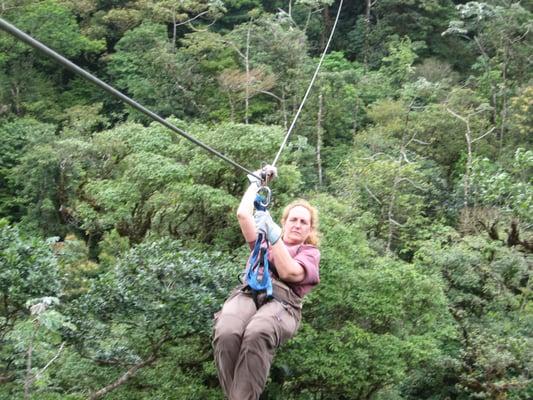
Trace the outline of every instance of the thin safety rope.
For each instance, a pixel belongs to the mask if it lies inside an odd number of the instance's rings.
[[[343,3],[343,0],[341,0],[339,6],[335,21],[326,45],[313,76],[305,94],[301,103],[286,134],[277,154],[274,160],[271,165],[275,166],[280,156],[282,151],[285,146],[292,131],[301,112],[318,74],[319,71],[326,54],[335,31],[336,27],[340,14]]]
[[[81,68],[35,39],[21,31],[11,24],[0,18],[0,28],[34,48],[44,53],[68,69],[80,75],[93,83],[112,95],[120,99],[135,109],[141,112],[192,142],[202,148],[248,174],[252,175],[259,179],[262,179],[249,170],[230,159],[226,156],[195,138],[183,130],[170,123],[161,117],[130,98],[111,86],[107,84]]]

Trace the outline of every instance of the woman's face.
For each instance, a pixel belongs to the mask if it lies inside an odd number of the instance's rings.
[[[289,212],[286,220],[283,226],[284,235],[283,236],[284,241],[288,244],[303,244],[311,232],[311,214],[308,209],[302,206],[294,206]]]

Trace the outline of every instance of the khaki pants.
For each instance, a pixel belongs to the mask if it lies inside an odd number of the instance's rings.
[[[250,292],[241,286],[235,289],[225,303],[221,311],[215,315],[213,342],[215,362],[217,367],[220,384],[227,398],[231,400],[257,400],[264,389],[275,352],[278,347],[292,337],[297,331],[301,318],[301,299],[292,290],[282,283],[274,280],[274,299],[270,299],[257,309]]]

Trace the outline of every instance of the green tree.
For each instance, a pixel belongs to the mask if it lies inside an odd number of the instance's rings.
[[[315,201],[320,207],[324,236],[322,244],[321,283],[310,295],[304,309],[304,323],[298,335],[279,353],[275,371],[284,371],[283,398],[311,398],[319,396],[325,399],[352,398],[368,398],[393,385],[397,385],[413,372],[441,354],[440,343],[446,337],[453,334],[442,288],[434,279],[425,275],[420,269],[402,262],[376,256],[370,249],[361,231],[361,215],[335,200],[323,196]]]
[[[475,232],[477,228],[487,233],[492,240],[505,240],[501,227],[505,225],[506,241],[508,246],[522,245],[526,250],[532,250],[528,238],[531,234],[530,228],[531,222],[531,210],[533,206],[533,193],[531,189],[530,173],[533,167],[533,153],[518,147],[514,157],[514,161],[507,170],[492,162],[487,158],[476,158],[473,162],[472,171],[473,191],[475,224],[470,231]]]
[[[126,90],[135,100],[164,117],[172,115],[183,117],[186,109],[188,92],[184,88],[183,78],[179,75],[180,68],[176,57],[167,38],[165,26],[146,22],[138,27],[128,31],[116,45],[116,52],[109,57],[108,69],[118,88]],[[136,118],[140,117],[138,113],[133,114]]]
[[[506,247],[501,243],[474,236],[461,238],[456,235],[433,239],[420,248],[414,262],[427,272],[441,277],[450,309],[460,335],[446,346],[455,360],[439,366],[440,373],[432,376],[439,377],[453,376],[452,382],[460,396],[468,397],[509,398],[527,398],[531,393],[531,379],[527,373],[527,354],[531,354],[531,344],[523,333],[531,330],[531,320],[527,316],[531,309],[530,272],[526,257],[515,249]],[[429,385],[440,385],[445,382],[430,382]]]
[[[89,292],[71,304],[67,310],[78,329],[72,333],[72,338],[83,358],[97,365],[105,365],[106,376],[97,376],[85,390],[91,389],[93,399],[100,398],[131,380],[140,369],[150,367],[166,357],[172,357],[172,363],[183,368],[190,362],[202,365],[211,355],[209,338],[212,316],[234,283],[237,272],[241,267],[229,254],[183,248],[178,242],[167,239],[155,241],[146,241],[122,256],[112,270],[99,276]],[[191,360],[186,349],[187,344],[196,355],[200,354],[201,359]]]
[[[92,137],[60,139],[52,143],[36,146],[26,153],[16,171],[15,178],[21,188],[21,196],[27,211],[26,222],[48,234],[65,234],[73,232],[83,235],[89,246],[92,257],[96,256],[98,243],[105,233],[114,229],[133,243],[140,243],[149,231],[165,236],[170,235],[185,241],[192,240],[232,247],[241,241],[234,219],[235,208],[243,191],[246,180],[240,171],[236,171],[196,146],[192,145],[158,124],[145,128],[141,125],[129,123],[96,134]],[[255,160],[272,159],[283,134],[278,128],[252,125],[222,124],[214,129],[201,125],[186,126],[183,122],[173,120],[180,126],[191,130],[196,137],[206,143],[216,144],[217,149],[243,165]],[[276,184],[281,202],[293,195],[298,185],[298,173],[296,167],[288,165],[282,167],[282,177]],[[291,158],[284,155],[283,162]]]
[[[527,64],[526,60],[531,51],[531,43],[527,39],[528,34],[531,27],[531,12],[523,7],[518,3],[509,2],[501,5],[481,2],[470,2],[457,6],[459,13],[460,20],[452,20],[446,33],[459,35],[474,42],[479,55],[477,63],[473,66],[477,73],[476,79],[480,90],[486,97],[493,109],[492,123],[498,125],[500,151],[504,145],[509,128],[509,99],[516,91],[516,83],[530,79],[531,75],[529,70],[523,66]]]
[[[23,156],[28,149],[40,143],[45,143],[53,140],[55,135],[55,128],[53,125],[40,123],[33,119],[22,118],[0,124],[0,134],[3,138],[0,153],[0,217],[16,220],[22,218],[21,200],[18,186],[13,178],[13,173],[15,169],[20,163]]]
[[[414,239],[421,234],[428,221],[429,212],[432,211],[432,200],[438,197],[439,186],[432,184],[439,181],[439,171],[433,163],[427,162],[414,151],[414,146],[418,140],[418,126],[411,119],[417,120],[411,115],[417,113],[409,108],[413,105],[406,105],[402,102],[382,101],[374,104],[367,113],[376,122],[375,126],[360,134],[356,138],[357,147],[348,158],[343,161],[343,172],[335,181],[336,192],[349,204],[359,204],[374,217],[367,235],[381,241],[381,245],[387,253],[395,250],[409,256]]]
[[[28,339],[33,338],[47,347],[50,343],[44,338],[35,338],[34,335],[40,334],[39,324],[43,324],[47,328],[41,333],[46,336],[48,327],[52,331],[55,338],[52,342],[57,344],[57,327],[55,321],[63,321],[62,317],[54,313],[50,314],[36,315],[43,320],[36,321],[37,327],[32,321],[29,306],[38,303],[36,299],[47,298],[57,298],[60,294],[61,288],[57,261],[53,254],[51,247],[53,240],[47,242],[21,233],[17,227],[8,225],[6,220],[0,220],[0,290],[2,298],[0,309],[0,375],[3,382],[12,382],[8,391],[12,390],[21,393],[24,380],[29,386],[35,379],[34,371],[31,363],[27,364],[30,349]],[[44,354],[38,354],[41,360],[47,359],[50,352],[46,350]],[[40,365],[34,361],[33,365]],[[44,361],[41,368],[47,363]]]
[[[436,1],[419,1],[376,0],[378,1],[365,1],[364,9],[359,10],[355,23],[351,24],[346,36],[351,40],[344,45],[348,50],[350,58],[354,58],[368,67],[373,68],[379,67],[383,58],[387,53],[387,46],[390,37],[396,35],[400,37],[408,37],[422,46],[419,50],[420,56],[438,55],[445,59],[450,58],[456,59],[457,55],[449,48],[460,50],[460,46],[456,46],[446,37],[441,37],[441,33],[446,27],[448,20],[455,14],[453,2],[448,0]]]
[[[0,37],[0,47],[5,55],[0,61],[0,95],[0,101],[11,112],[19,116],[28,113],[39,117],[46,121],[57,121],[61,115],[61,96],[57,86],[69,79],[69,75],[65,73],[63,69],[57,67],[55,63],[40,54],[32,51],[16,39],[4,34]],[[85,54],[96,54],[102,51],[104,47],[104,42],[97,40],[92,40],[81,34],[75,18],[71,11],[54,0],[48,0],[36,3],[23,1],[20,6],[8,9],[6,19],[41,42],[68,58],[75,59]]]
[[[146,14],[154,21],[160,23],[171,24],[172,28],[172,45],[175,49],[177,42],[177,30],[178,26],[189,24],[196,20],[209,22],[221,17],[226,10],[222,1],[214,0],[191,1],[173,0],[154,1],[152,0],[136,0],[135,4],[142,12]]]
[[[93,145],[83,140],[72,138],[70,139],[61,139],[37,145],[28,150],[20,160],[20,164],[13,171],[13,179],[16,185],[21,188],[19,194],[25,213],[23,220],[27,225],[36,229],[46,236],[57,235],[64,235],[72,231],[72,225],[76,226],[76,221],[72,219],[70,207],[86,180],[88,174],[94,173],[94,168],[100,161]]]

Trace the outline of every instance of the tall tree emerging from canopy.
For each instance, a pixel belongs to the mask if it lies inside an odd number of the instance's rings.
[[[198,1],[182,0],[165,0],[161,1],[147,0],[136,0],[135,5],[153,21],[160,23],[170,24],[172,33],[171,38],[172,47],[176,48],[177,42],[177,32],[178,26],[191,24],[195,21],[206,21],[211,24],[218,18],[221,17],[226,10],[222,1],[218,0],[202,0]]]
[[[501,5],[482,2],[470,2],[456,6],[459,12],[460,20],[452,20],[444,34],[454,34],[474,42],[478,55],[478,61],[473,67],[476,72],[479,87],[493,106],[492,124],[498,127],[499,145],[501,151],[509,131],[510,97],[516,93],[517,83],[528,81],[532,77],[528,59],[532,51],[531,39],[532,17],[531,11],[523,8],[519,2],[511,2]]]
[[[108,69],[112,76],[117,87],[124,90],[138,102],[164,117],[172,115],[183,117],[187,111],[194,111],[190,109],[194,103],[188,102],[188,92],[186,88],[188,84],[183,78],[178,60],[167,37],[166,29],[163,25],[146,22],[138,27],[127,32],[121,40],[116,44],[116,52],[109,57]],[[133,114],[137,118],[147,119],[146,117]]]

